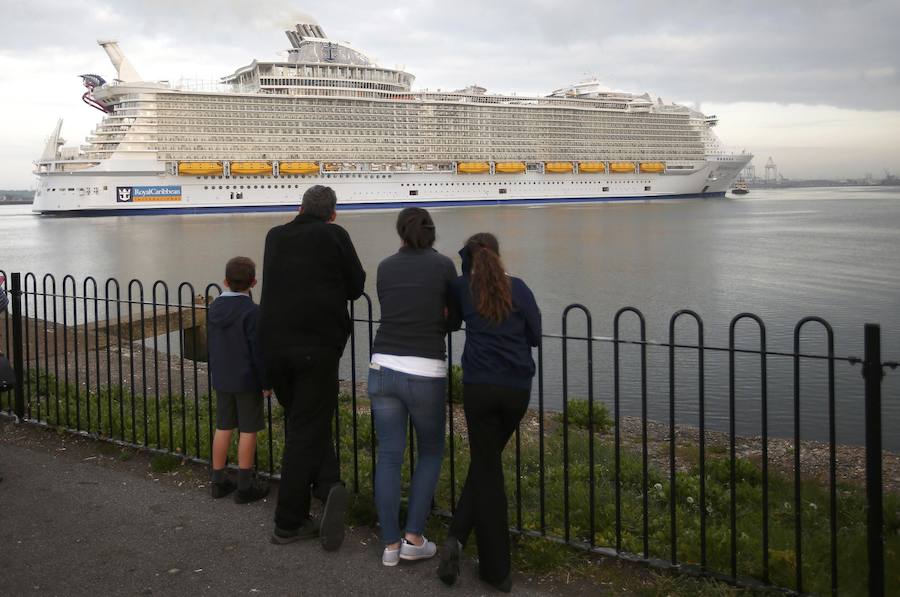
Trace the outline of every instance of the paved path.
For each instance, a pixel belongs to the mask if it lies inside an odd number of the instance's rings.
[[[499,594],[477,580],[472,562],[467,563],[456,586],[447,589],[435,576],[435,560],[388,568],[380,565],[380,547],[370,528],[355,529],[338,552],[325,553],[316,541],[280,546],[269,544],[274,500],[240,507],[228,499],[212,502],[203,484],[203,468],[186,466],[176,475],[148,475],[148,457],[141,453],[124,462],[114,449],[98,450],[99,444],[0,421],[0,524],[0,595],[203,595],[468,595]],[[559,594],[554,588],[517,576],[515,595]]]

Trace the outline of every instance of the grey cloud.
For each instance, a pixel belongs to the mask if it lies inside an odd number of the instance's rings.
[[[0,25],[0,52],[41,54],[48,46],[83,51],[99,36],[115,35],[127,50],[129,40],[166,39],[168,44],[185,50],[185,62],[218,63],[228,58],[236,68],[254,58],[270,57],[287,45],[281,31],[306,10],[335,38],[348,40],[389,66],[405,64],[424,86],[453,88],[476,82],[498,91],[546,92],[592,73],[612,86],[677,98],[722,103],[739,101],[820,104],[862,109],[897,109],[900,104],[900,39],[900,3],[890,0],[862,2],[824,1],[729,3],[707,1],[674,3],[669,0],[645,0],[638,4],[572,0],[563,4],[546,0],[523,0],[503,2],[425,0],[396,8],[361,0],[306,6],[284,0],[269,2],[196,0],[192,2],[126,0],[106,3],[87,0],[15,0],[9,13],[18,16]]]

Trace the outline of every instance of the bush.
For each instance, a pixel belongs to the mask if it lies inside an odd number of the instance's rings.
[[[568,402],[567,410],[568,420],[570,425],[587,430],[589,426],[589,412],[588,401],[583,399],[573,399]],[[613,426],[613,422],[606,405],[599,401],[595,400],[593,404],[593,426],[594,432],[603,433],[610,431]],[[562,413],[557,413],[556,418],[559,422],[563,422],[563,417]]]

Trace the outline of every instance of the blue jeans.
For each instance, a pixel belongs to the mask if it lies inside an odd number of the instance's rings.
[[[399,542],[401,538],[399,519],[401,470],[406,443],[407,421],[410,417],[416,434],[417,454],[416,465],[411,479],[406,533],[423,534],[440,471],[443,455],[446,412],[446,377],[433,378],[407,374],[386,368],[374,369],[369,367],[368,392],[371,400],[378,446],[375,479],[375,501],[382,532],[382,540],[385,545]]]

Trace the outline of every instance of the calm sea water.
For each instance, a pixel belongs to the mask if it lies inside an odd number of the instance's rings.
[[[438,230],[437,249],[453,257],[465,238],[477,230],[497,233],[508,271],[525,279],[535,292],[544,315],[546,332],[557,333],[562,329],[561,314],[566,305],[577,302],[591,310],[594,336],[611,336],[614,312],[628,304],[645,313],[649,339],[666,341],[670,316],[678,309],[691,308],[703,318],[706,345],[727,346],[729,321],[740,312],[754,312],[766,320],[769,349],[792,350],[794,324],[807,314],[825,317],[834,327],[836,355],[862,356],[863,323],[881,323],[884,360],[900,360],[900,190],[875,188],[756,190],[742,199],[673,201],[656,203],[452,208],[432,210]],[[233,255],[246,255],[261,263],[266,230],[293,217],[289,214],[262,214],[89,218],[44,218],[31,215],[25,206],[0,207],[0,270],[85,277],[153,280],[188,281],[200,288],[223,277],[224,262]],[[338,222],[350,232],[368,273],[367,292],[374,297],[374,274],[378,261],[396,250],[395,211],[339,213]],[[864,412],[860,368],[836,363],[838,441],[861,442]],[[818,362],[802,365],[801,421],[804,438],[827,438],[825,366]],[[769,358],[769,425],[774,434],[791,435],[793,428],[793,376],[791,359]],[[758,357],[744,356],[737,358],[736,394],[738,431],[749,435],[760,431]],[[705,365],[705,413],[711,428],[728,429],[728,358],[724,353],[707,353]],[[679,422],[696,423],[698,419],[697,357],[689,350],[679,350],[675,397]],[[668,420],[668,349],[650,347],[648,377],[650,418]],[[637,348],[622,348],[622,407],[625,414],[640,413]],[[562,399],[560,341],[546,341],[544,397],[548,406],[559,407]],[[594,344],[594,397],[612,402],[612,350],[610,344]],[[588,397],[585,342],[569,342],[569,397]],[[900,427],[900,370],[888,374],[884,386],[885,430]],[[803,336],[804,352],[823,353],[824,334],[812,325]],[[738,346],[758,348],[758,333],[750,322],[738,326]],[[679,341],[695,342],[696,326],[683,317],[675,328]],[[585,333],[584,315],[572,313],[568,333]],[[623,319],[622,337],[637,337],[633,319]],[[900,434],[885,433],[886,446],[900,450]],[[359,351],[361,362],[366,358],[364,345]],[[461,348],[461,335],[453,343]]]

